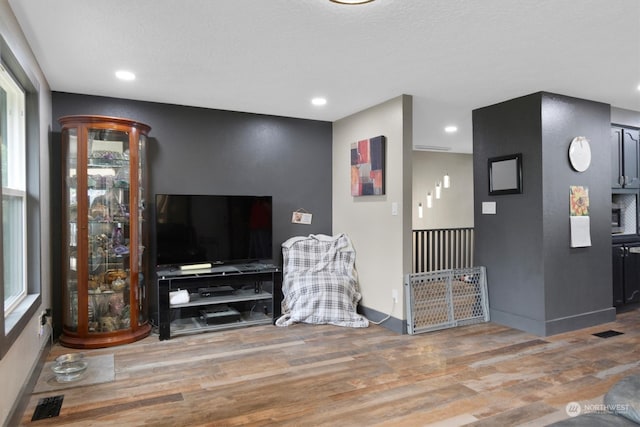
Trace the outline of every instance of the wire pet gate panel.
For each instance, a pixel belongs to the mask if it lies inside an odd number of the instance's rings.
[[[405,279],[405,289],[407,312],[407,329],[409,334],[414,334],[489,321],[489,313],[485,267],[467,268],[408,274]]]

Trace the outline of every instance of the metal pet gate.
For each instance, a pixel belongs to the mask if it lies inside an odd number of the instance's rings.
[[[489,310],[485,267],[466,268],[407,274],[405,280],[405,291],[407,310],[407,329],[409,334],[414,334],[489,321]]]

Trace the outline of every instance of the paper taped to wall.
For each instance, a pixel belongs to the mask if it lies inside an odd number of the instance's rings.
[[[571,247],[575,248],[578,247],[587,247],[591,246],[590,231],[590,216],[570,216],[571,236]]]

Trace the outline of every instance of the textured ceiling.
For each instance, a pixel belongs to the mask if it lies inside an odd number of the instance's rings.
[[[640,110],[640,0],[380,0],[360,6],[342,6],[326,0],[121,0],[97,1],[75,0],[8,0],[53,90],[220,109],[333,121],[402,94],[414,95],[414,144],[447,147],[456,152],[471,152],[471,110],[541,90],[608,103],[616,107]],[[134,82],[125,83],[113,79],[115,69],[128,68],[138,75]],[[329,103],[320,109],[309,104],[313,96],[325,96]],[[460,131],[452,136],[443,132],[444,125],[457,124]]]

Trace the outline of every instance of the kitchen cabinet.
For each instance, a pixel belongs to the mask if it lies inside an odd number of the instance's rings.
[[[640,242],[635,243],[629,243],[613,244],[612,249],[613,285],[613,305],[618,308],[627,304],[640,302]]]
[[[612,188],[640,188],[640,130],[636,129],[618,126],[612,126],[611,133],[611,166],[612,176],[611,178]]]

